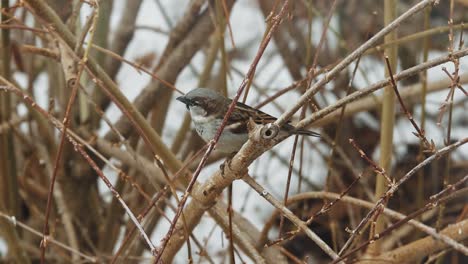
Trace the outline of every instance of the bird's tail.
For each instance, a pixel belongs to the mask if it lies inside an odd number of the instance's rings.
[[[293,134],[302,135],[317,137],[320,137],[320,134],[309,130],[303,129],[296,129]]]

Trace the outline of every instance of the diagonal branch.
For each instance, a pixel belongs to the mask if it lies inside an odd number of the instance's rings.
[[[309,88],[305,94],[300,98],[296,104],[287,111],[281,115],[275,123],[280,126],[290,120],[294,113],[298,111],[301,107],[309,101],[316,92],[333,79],[343,70],[354,61],[360,57],[367,50],[375,45],[386,35],[394,30],[403,22],[418,12],[422,11],[427,6],[433,4],[438,3],[438,0],[425,0],[418,3],[392,22],[355,50],[339,63],[329,72],[325,74],[323,78]]]
[[[355,92],[318,111],[310,116],[304,119],[296,125],[299,129],[307,126],[321,119],[330,114],[337,115],[333,112],[342,107],[342,106],[357,100],[370,94],[382,88],[391,83],[390,77],[387,79],[374,84],[368,87]],[[392,77],[395,79],[393,80],[398,81],[413,75],[417,74],[422,71],[431,68],[449,61],[454,57],[456,58],[460,58],[468,55],[468,48],[460,51],[455,52],[449,56],[449,55],[444,56],[431,60],[408,69],[400,72]]]

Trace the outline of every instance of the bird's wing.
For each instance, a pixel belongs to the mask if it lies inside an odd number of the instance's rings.
[[[226,124],[226,128],[229,128],[230,131],[237,134],[248,133],[247,124],[250,118],[257,124],[264,124],[274,122],[276,118],[261,111],[253,108],[243,103],[237,102],[235,107],[228,120]],[[232,102],[231,98],[226,100],[225,109],[219,113],[227,113],[229,107]]]
[[[251,107],[241,102],[237,102],[235,107],[226,125],[228,127],[229,127],[232,133],[246,133],[247,129],[247,124],[250,118],[257,124],[263,125],[274,122],[278,119],[272,116],[257,109]],[[289,123],[291,122],[289,120],[280,128],[290,133],[303,135],[314,136],[318,137],[320,134],[304,129],[297,129]],[[224,112],[222,113],[226,113],[230,104],[233,101],[229,99],[229,105],[228,103]]]
[[[237,116],[233,118],[235,119],[241,119],[247,121],[251,118],[255,123],[260,124],[265,124],[274,122],[278,119],[274,117],[257,109],[255,109],[247,105],[240,102],[237,102],[237,103],[233,112],[232,116],[236,115]]]

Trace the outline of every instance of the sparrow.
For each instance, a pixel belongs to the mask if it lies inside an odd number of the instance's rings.
[[[223,121],[224,117],[227,112],[232,100],[210,89],[202,88],[197,88],[175,99],[185,104],[187,109],[190,113],[196,131],[205,142],[208,142],[214,138],[217,131]],[[230,154],[238,152],[248,139],[248,124],[249,120],[253,120],[256,124],[263,125],[275,122],[277,118],[249,106],[240,102],[237,102],[216,145],[216,149],[220,152]],[[287,122],[280,129],[280,136],[301,135],[319,137],[319,134],[308,130],[296,128]]]

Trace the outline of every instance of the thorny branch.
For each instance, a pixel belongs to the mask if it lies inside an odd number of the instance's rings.
[[[346,1],[317,1],[317,7],[302,1],[274,1],[271,8],[264,8],[267,29],[245,77],[235,61],[247,54],[242,44],[232,42],[238,31],[238,25],[231,19],[226,24],[233,47],[224,47],[220,69],[210,66],[203,71],[204,86],[220,86],[215,77],[228,75],[225,68],[233,67],[243,78],[235,96],[235,103],[250,86],[249,100],[258,92],[259,108],[278,98],[271,106],[283,113],[276,124],[285,124],[299,108],[304,107],[297,127],[324,126],[324,134],[333,131],[335,121],[358,152],[358,156],[349,143],[335,142],[340,152],[333,161],[333,173],[338,176],[335,184],[342,191],[338,194],[314,193],[308,190],[314,177],[322,173],[321,163],[327,159],[328,146],[310,140],[301,145],[301,168],[289,164],[292,183],[298,173],[309,185],[283,203],[275,199],[277,180],[279,171],[272,172],[276,160],[255,164],[255,180],[249,176],[247,169],[258,157],[285,138],[267,140],[261,136],[260,127],[252,127],[248,142],[223,171],[217,171],[202,184],[198,178],[202,168],[216,160],[209,157],[233,108],[232,103],[214,140],[197,152],[196,144],[180,138],[180,146],[171,152],[164,139],[173,131],[172,120],[164,120],[164,125],[155,130],[149,125],[148,118],[165,119],[172,110],[169,106],[177,78],[184,68],[190,68],[192,78],[198,75],[198,58],[206,55],[202,50],[207,46],[214,66],[217,62],[218,43],[207,41],[217,25],[213,21],[213,8],[203,0],[191,1],[176,26],[165,30],[168,43],[163,52],[153,52],[148,63],[133,62],[130,55],[123,53],[136,37],[135,31],[145,28],[164,28],[160,26],[141,26],[135,24],[141,1],[128,1],[129,11],[122,19],[116,33],[108,32],[113,42],[110,48],[93,44],[92,34],[96,25],[98,6],[94,1],[76,2],[72,8],[71,21],[82,15],[81,4],[90,5],[92,12],[81,24],[67,21],[67,8],[53,5],[55,1],[24,0],[19,2],[11,9],[1,9],[2,15],[9,17],[0,26],[2,32],[14,32],[11,47],[2,44],[2,53],[12,53],[12,60],[1,60],[6,67],[29,78],[23,89],[14,82],[24,83],[15,77],[11,84],[2,78],[1,93],[12,92],[19,95],[7,103],[14,103],[13,115],[0,121],[0,134],[11,133],[18,148],[16,152],[24,169],[19,171],[19,191],[28,218],[5,211],[1,213],[0,228],[12,224],[41,236],[36,230],[37,215],[46,219],[41,245],[54,244],[65,250],[64,258],[79,261],[97,262],[107,258],[112,262],[132,260],[143,261],[143,257],[129,255],[136,251],[130,248],[138,228],[146,243],[139,243],[138,248],[145,246],[163,263],[175,261],[174,256],[185,254],[179,249],[186,243],[194,243],[198,248],[199,258],[214,263],[219,259],[208,248],[216,237],[217,224],[213,224],[210,234],[201,242],[194,231],[207,211],[226,234],[231,226],[231,262],[244,261],[244,254],[257,263],[286,263],[288,258],[296,264],[306,260],[290,249],[303,235],[308,238],[306,242],[318,245],[335,263],[361,257],[358,252],[378,239],[392,238],[392,231],[407,223],[430,236],[421,239],[411,237],[408,244],[395,246],[386,252],[381,252],[375,256],[384,260],[396,259],[406,255],[400,251],[409,248],[414,254],[407,259],[420,258],[441,250],[446,254],[467,254],[466,246],[457,241],[465,238],[453,233],[454,226],[465,230],[465,220],[443,229],[442,224],[435,228],[418,220],[419,215],[443,204],[452,206],[453,210],[442,213],[439,221],[444,224],[463,219],[466,213],[457,199],[466,193],[466,176],[461,178],[458,171],[467,167],[464,157],[454,165],[444,167],[445,174],[457,180],[453,185],[445,183],[443,190],[428,199],[423,207],[393,207],[396,199],[391,199],[397,190],[404,192],[406,187],[413,188],[410,180],[417,170],[426,176],[422,168],[429,165],[448,164],[453,160],[446,154],[447,163],[437,163],[438,158],[466,143],[467,138],[457,139],[451,131],[459,128],[456,118],[452,120],[452,109],[459,110],[466,102],[466,98],[455,104],[452,98],[457,89],[466,96],[466,77],[460,59],[468,54],[461,37],[458,50],[453,49],[454,29],[465,29],[463,24],[454,25],[452,4],[449,26],[413,33],[383,46],[414,44],[418,38],[449,31],[450,45],[449,54],[393,74],[389,66],[390,77],[361,89],[354,87],[347,74],[340,74],[353,62],[363,56],[372,56],[383,36],[396,29],[410,17],[438,1],[421,1],[371,38],[358,39],[363,44],[348,55],[343,52],[358,43],[347,44],[346,32],[329,21],[335,15],[345,19]],[[359,131],[354,114],[364,110],[375,119],[373,111],[379,108],[380,99],[372,93],[390,83],[405,114],[430,157],[425,160],[396,165],[398,171],[387,172],[374,163],[369,155],[378,149],[368,126]],[[47,190],[48,178],[43,177],[44,172],[74,165],[80,160],[107,184],[107,189],[116,197],[110,205],[106,203],[104,191],[94,192],[92,199],[64,200],[90,208],[96,206],[99,218],[116,222],[112,227],[76,232],[86,224],[55,217],[62,209],[51,205],[53,189]],[[416,97],[425,92],[413,85],[397,88],[396,82],[448,61],[453,61],[456,69],[452,74],[444,68],[445,80],[428,83],[429,91],[450,87],[447,97],[440,110],[439,123],[446,107],[451,107],[446,140],[447,147],[437,150],[433,133],[420,128],[410,112],[417,113],[406,99]],[[277,209],[260,232],[254,227],[255,217],[243,210],[251,205],[251,195],[246,195],[241,210],[233,210],[231,219],[225,205],[219,198],[226,187],[241,178],[264,199]],[[117,86],[122,77],[117,75],[123,63],[152,79],[132,104]],[[355,183],[366,180],[365,185],[372,184],[373,177],[360,177],[368,171],[359,172],[362,158],[376,171],[387,176],[388,191],[374,204],[350,196],[372,198],[372,191]],[[356,238],[381,214],[398,220],[359,245]],[[143,220],[157,224],[167,220],[170,225],[160,247],[153,246],[150,238],[156,228],[143,229]],[[96,231],[105,234],[106,230],[127,234],[120,248],[110,242],[104,244],[91,236]],[[278,226],[277,214],[294,224],[278,240],[268,241],[269,231]],[[47,74],[50,86],[47,95],[51,97],[48,113],[36,95],[41,88],[38,77]],[[311,88],[285,112],[281,101],[311,83]],[[121,109],[124,117],[113,124],[105,114],[110,101]],[[338,209],[344,202],[370,209],[365,217]],[[317,17],[325,23],[318,45],[312,31],[312,22]],[[97,113],[95,126],[88,126],[83,109],[89,109],[90,104]],[[278,53],[287,66],[274,70],[274,77],[266,76]],[[235,1],[221,0],[222,16],[228,20]],[[26,250],[43,262],[53,257],[42,250]],[[352,17],[356,30],[352,35],[359,35],[357,17],[364,10],[374,10],[375,4],[368,9],[363,1],[361,10]],[[286,68],[295,81],[280,85],[274,83],[283,78],[282,68]],[[336,50],[325,40],[329,33],[338,36],[340,51]],[[102,61],[87,55],[91,48],[112,62],[99,65]],[[103,174],[109,168],[118,175],[116,187]],[[17,114],[18,97],[28,106],[27,114]],[[266,48],[274,32],[281,36],[275,47]],[[165,6],[157,0],[157,6],[168,21],[172,20]],[[76,66],[55,76],[51,68],[66,69],[68,61]],[[275,149],[276,155],[286,168],[288,158],[283,157],[282,149]],[[99,122],[107,124],[111,131],[103,138]],[[346,226],[355,226],[344,246]],[[36,24],[25,23],[30,11],[35,16]],[[372,73],[360,65],[356,64],[354,72]],[[431,179],[425,188],[437,188],[438,180]],[[56,134],[43,120],[50,122],[63,133]],[[152,207],[158,212],[154,218],[145,217]],[[195,161],[200,161],[193,175],[189,170]],[[311,202],[309,198],[331,201],[320,204]],[[166,210],[175,211],[175,217],[170,221]],[[46,226],[55,218],[63,221],[55,221],[50,232]],[[28,246],[34,241],[19,233]],[[44,150],[48,147],[58,151],[57,156]],[[327,233],[323,237],[316,230],[318,225]],[[22,246],[12,240],[7,242],[9,247]],[[4,99],[0,103],[0,118],[4,113]],[[197,255],[188,252],[188,261],[193,261]],[[58,242],[67,237],[71,247]],[[292,200],[302,202],[297,208],[291,205]],[[348,90],[343,94],[342,83],[348,83]],[[331,218],[331,224],[321,222],[324,217]],[[306,109],[314,109],[314,114],[306,116]],[[306,35],[301,29],[304,23],[308,26]],[[102,257],[94,257],[92,252],[102,252]],[[78,190],[83,180],[67,179],[76,181]],[[152,71],[143,65],[157,65]],[[432,174],[439,175],[439,171],[431,168]],[[47,250],[56,253],[57,246]],[[435,120],[428,112],[426,119]],[[182,189],[183,195],[180,200],[177,196]],[[111,212],[119,205],[120,212]],[[70,81],[60,84],[60,78]],[[230,252],[224,247],[222,255]],[[235,76],[229,83],[237,83]],[[65,137],[71,145],[64,145]],[[63,87],[70,88],[62,94]],[[62,123],[55,116],[64,118]],[[130,220],[123,218],[126,212]],[[141,212],[137,218],[133,212]],[[373,24],[368,27],[382,28]],[[54,105],[56,99],[61,106]],[[406,210],[411,214],[400,214]],[[84,166],[71,166],[80,169]]]

